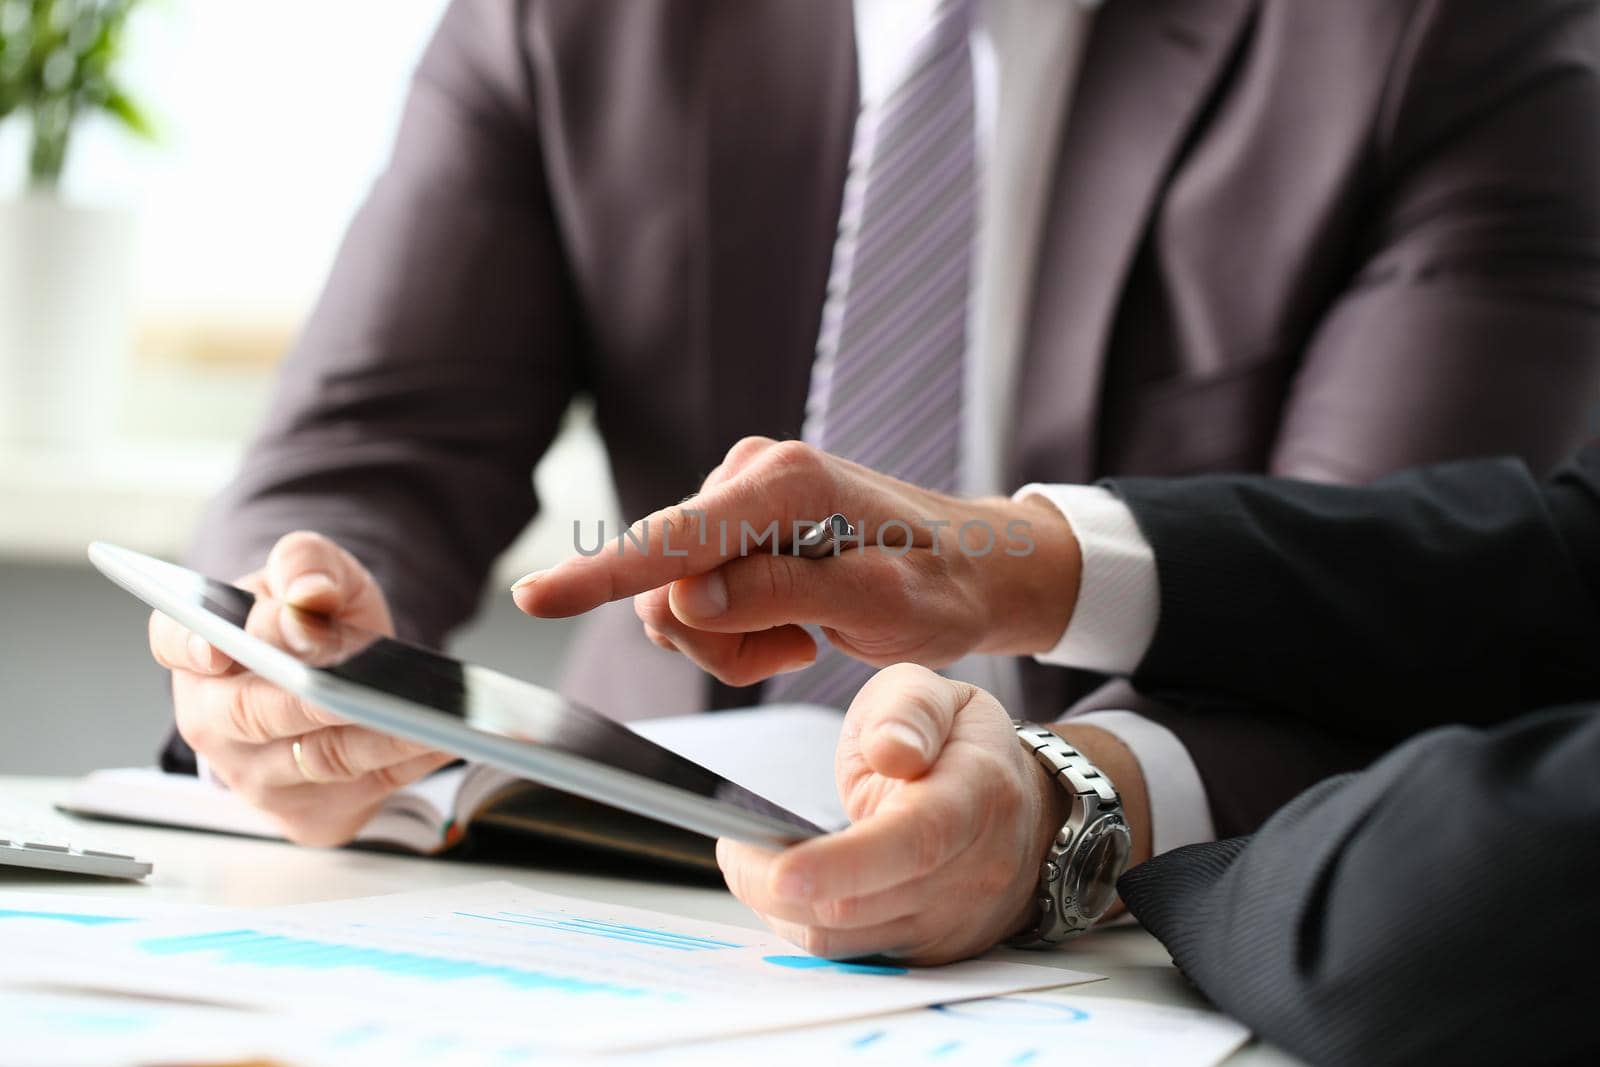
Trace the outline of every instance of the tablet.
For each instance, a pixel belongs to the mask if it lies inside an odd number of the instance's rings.
[[[488,764],[532,781],[712,837],[725,837],[776,848],[825,832],[816,825],[546,688],[268,599],[126,549],[98,542],[89,548],[89,560],[112,581],[199,635],[262,678],[348,720],[470,760]]]

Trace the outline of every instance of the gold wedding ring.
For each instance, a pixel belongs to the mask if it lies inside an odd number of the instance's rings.
[[[291,750],[294,762],[302,777],[308,784],[322,784],[309,771],[304,761],[302,743],[299,739],[292,742]]]

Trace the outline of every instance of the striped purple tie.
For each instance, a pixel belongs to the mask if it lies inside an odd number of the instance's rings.
[[[976,218],[974,91],[968,39],[974,0],[942,0],[909,56],[902,77],[881,101],[867,103],[858,119],[807,405],[804,439],[818,447],[913,484],[945,492],[957,489],[970,281]],[[874,670],[821,641],[817,662],[805,671],[778,677],[768,685],[767,700],[845,705]]]

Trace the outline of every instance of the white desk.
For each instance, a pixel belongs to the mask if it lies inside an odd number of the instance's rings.
[[[0,867],[0,891],[57,893],[232,906],[267,906],[371,895],[505,879],[542,891],[758,928],[760,920],[724,890],[534,868],[403,857],[355,851],[307,849],[286,844],[191,832],[84,822],[84,835],[155,863],[154,875],[139,885]],[[1074,988],[1074,995],[1122,997],[1195,1007],[1206,1005],[1173,968],[1163,947],[1144,931],[1131,927],[1095,932],[1056,954],[1003,950],[1020,962],[1078,968],[1108,975],[1108,980]],[[65,778],[0,777],[0,808],[43,819],[69,784]],[[1276,1050],[1253,1043],[1228,1062],[1243,1065],[1291,1065],[1299,1062]]]

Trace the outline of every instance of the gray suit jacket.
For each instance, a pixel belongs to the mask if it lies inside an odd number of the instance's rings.
[[[1545,468],[1574,445],[1600,387],[1600,115],[1600,20],[1592,3],[1393,0],[1116,0],[1098,13],[1058,157],[1018,391],[1009,463],[1012,480],[1081,481],[1104,475],[1264,470],[1357,482],[1403,465],[1484,452],[1516,453]],[[857,102],[849,0],[456,0],[422,61],[391,163],[353,224],[320,304],[284,370],[277,401],[237,480],[209,513],[191,562],[224,577],[256,567],[282,532],[317,528],[350,547],[381,579],[405,635],[435,644],[475,609],[489,564],[536,512],[529,475],[574,395],[593,396],[625,512],[634,517],[688,494],[741,435],[798,436]],[[748,702],[643,640],[626,604],[595,615],[568,673],[567,690],[604,710]],[[1249,826],[1311,779],[1365,757],[1332,741],[1245,720],[1224,747],[1195,747],[1225,832]],[[1082,677],[1025,663],[1028,716],[1050,719],[1090,688]],[[1228,808],[1232,761],[1276,767],[1261,798]]]

